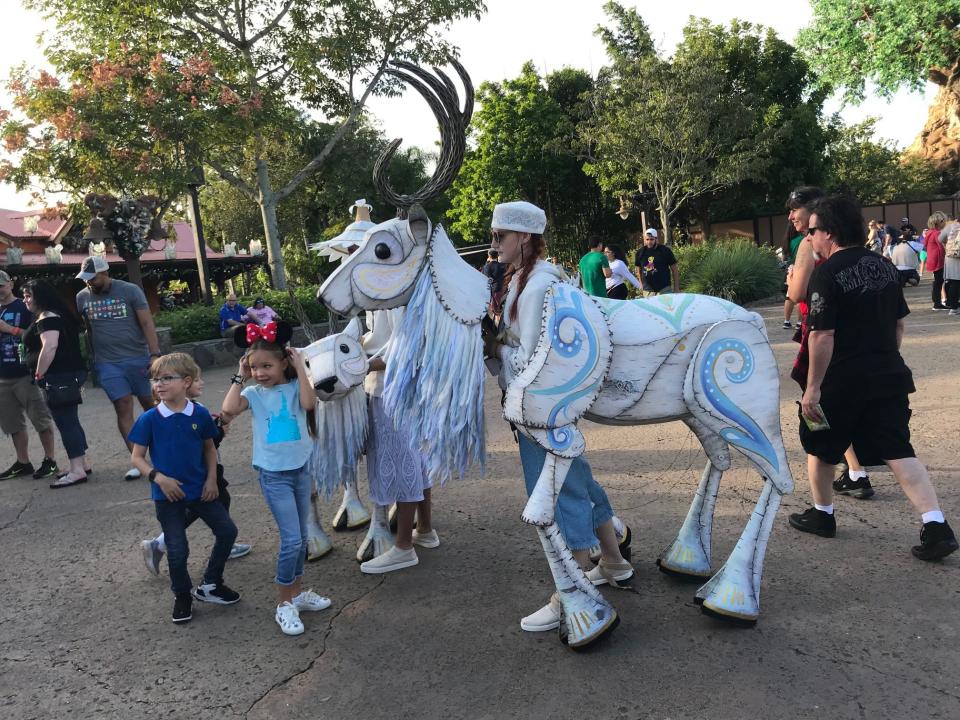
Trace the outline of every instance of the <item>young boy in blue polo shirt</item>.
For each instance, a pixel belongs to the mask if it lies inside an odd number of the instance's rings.
[[[223,570],[237,535],[237,529],[223,504],[219,501],[216,474],[217,455],[214,440],[218,433],[212,418],[207,410],[187,399],[188,390],[199,376],[199,368],[191,357],[183,353],[172,353],[156,359],[150,366],[150,376],[160,402],[138,418],[128,437],[133,446],[132,463],[141,473],[149,477],[158,520],[164,532],[171,585],[175,598],[172,618],[174,623],[185,623],[192,619],[192,599],[218,604],[234,604],[241,596],[223,583]],[[188,547],[186,526],[188,508],[209,526],[216,539],[201,583],[194,589],[187,567]]]

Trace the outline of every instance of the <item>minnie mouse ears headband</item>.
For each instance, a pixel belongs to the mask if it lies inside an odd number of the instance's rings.
[[[236,345],[242,348],[249,348],[255,341],[262,340],[284,346],[291,340],[293,333],[293,327],[284,321],[273,321],[262,327],[252,323],[236,327],[233,337]]]

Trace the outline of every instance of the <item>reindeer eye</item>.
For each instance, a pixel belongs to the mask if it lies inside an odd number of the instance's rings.
[[[348,345],[344,344],[340,344],[339,346],[339,350],[343,353],[349,353],[349,349]]]
[[[391,250],[389,246],[385,243],[377,243],[374,249],[375,254],[378,259],[384,260],[388,259],[391,255]]]

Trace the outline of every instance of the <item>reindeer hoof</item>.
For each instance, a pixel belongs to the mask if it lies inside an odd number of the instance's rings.
[[[701,606],[701,610],[704,614],[742,626],[753,626],[759,618],[759,604],[755,594],[749,586],[735,581],[739,574],[725,568],[698,591],[695,599]]]
[[[315,535],[307,538],[307,561],[315,561],[325,556],[331,552],[333,548],[332,543],[326,535],[320,536]]]
[[[359,501],[353,501],[344,504],[338,510],[333,520],[333,528],[338,531],[358,529],[366,525],[370,522],[371,516],[364,506]]]
[[[697,574],[683,568],[678,568],[670,565],[666,558],[659,558],[655,561],[661,572],[676,579],[681,581],[701,584],[711,576],[709,572],[705,574]],[[696,598],[697,605],[703,602],[701,598]]]
[[[704,603],[704,601],[701,601],[701,611],[704,615],[741,627],[754,627],[757,623],[758,618],[754,617],[753,618],[730,614],[725,611],[715,610]]]
[[[372,559],[388,551],[394,545],[394,539],[392,535],[368,535],[360,545],[356,557],[358,563],[362,563]]]

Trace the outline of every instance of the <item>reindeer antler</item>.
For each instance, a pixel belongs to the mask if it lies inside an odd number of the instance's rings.
[[[460,63],[451,58],[450,63],[460,78],[465,94],[463,111],[460,107],[460,101],[456,87],[450,78],[438,68],[432,68],[436,76],[407,61],[396,61],[386,72],[402,80],[413,88],[427,101],[439,124],[441,136],[441,152],[433,176],[423,187],[411,194],[399,194],[390,186],[386,171],[401,142],[401,138],[392,141],[379,157],[374,165],[373,180],[379,194],[389,203],[397,207],[403,217],[413,204],[422,204],[442,194],[454,181],[462,164],[466,146],[466,131],[472,116],[474,101],[474,89],[468,74]]]

